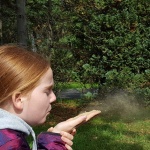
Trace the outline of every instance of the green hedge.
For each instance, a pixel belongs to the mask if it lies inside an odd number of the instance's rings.
[[[64,16],[63,25],[58,18],[56,22],[58,27],[63,28],[64,35],[59,38],[57,45],[64,45],[71,50],[73,62],[72,67],[72,79],[85,83],[97,83],[101,86],[107,85],[116,87],[123,88],[131,89],[139,93],[143,93],[146,97],[146,100],[149,100],[149,96],[150,92],[144,89],[149,87],[142,87],[143,84],[149,84],[149,77],[145,77],[150,67],[150,58],[149,60],[150,52],[150,28],[149,24],[150,20],[150,8],[149,1],[143,0],[137,1],[139,0],[104,0],[99,1],[95,0],[88,0],[84,1],[80,0],[76,1],[69,0],[63,5],[59,5],[62,11],[62,15],[58,14],[62,17]],[[111,78],[107,77],[111,75]]]

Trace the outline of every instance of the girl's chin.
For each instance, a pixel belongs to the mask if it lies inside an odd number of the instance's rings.
[[[40,120],[40,121],[33,125],[32,123],[31,127],[32,126],[40,125],[46,122],[46,120],[47,116],[51,113],[49,112],[48,111],[44,118]]]
[[[37,123],[37,125],[41,125],[46,122],[46,118],[44,119],[40,122]]]

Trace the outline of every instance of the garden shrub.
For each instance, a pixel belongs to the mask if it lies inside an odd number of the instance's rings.
[[[107,86],[115,87],[134,91],[139,98],[143,95],[145,96],[144,100],[149,101],[149,74],[147,73],[150,66],[150,41],[149,43],[150,35],[150,9],[149,0],[73,0],[65,0],[61,1],[57,0],[46,1],[48,0],[37,1],[29,0],[26,4],[28,23],[29,44],[34,44],[37,52],[51,59],[52,66],[54,72],[55,82],[77,81],[84,84],[88,83],[93,84],[98,84],[99,88]],[[15,43],[16,33],[15,9],[15,2],[14,0],[10,3],[3,1],[2,4],[2,14],[1,12],[3,27],[3,43]],[[31,43],[33,39],[36,43]]]
[[[146,88],[141,88],[141,84],[145,82],[149,82],[149,80],[145,78],[145,73],[150,67],[150,61],[149,57],[150,53],[150,41],[149,43],[150,36],[149,17],[150,13],[149,8],[149,2],[146,0],[136,1],[138,0],[128,0],[124,1],[120,0],[101,0],[103,1],[91,0],[82,1],[67,1],[65,6],[62,7],[69,21],[69,24],[66,29],[72,38],[67,40],[65,44],[71,43],[70,46],[71,51],[76,62],[74,69],[74,73],[78,78],[79,81],[85,83],[97,83],[101,86],[107,85],[109,86],[136,91],[142,94],[143,93],[148,99]]]
[[[106,83],[102,84],[100,89],[100,93],[103,93],[104,95],[113,91],[122,90],[127,93],[130,94],[134,95],[139,103],[149,105],[150,103],[150,87],[149,89],[150,83],[150,70],[146,70],[144,73],[140,74],[136,74],[132,72],[130,68],[125,67],[119,72],[115,69],[110,71],[106,73]]]

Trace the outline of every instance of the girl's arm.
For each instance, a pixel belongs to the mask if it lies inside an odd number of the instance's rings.
[[[65,142],[63,142],[62,138],[61,140],[61,135],[57,133],[48,132],[44,132],[40,134],[39,134],[37,138],[38,150],[44,150],[42,149],[47,150],[55,149],[60,150],[67,150],[67,148],[65,146]]]
[[[23,132],[16,131],[11,129],[1,129],[0,132],[0,150],[5,150],[14,149],[18,150],[16,149],[21,150],[30,150],[29,144],[28,144],[26,140],[25,135]]]

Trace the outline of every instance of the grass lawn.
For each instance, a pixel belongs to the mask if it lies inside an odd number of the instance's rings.
[[[91,88],[98,88],[98,85],[96,84],[90,85],[92,84],[84,84],[76,82],[69,82],[67,83],[58,83],[57,85],[58,87],[57,88],[61,89],[59,90],[70,89],[81,89],[88,88],[86,89]]]
[[[141,108],[141,111],[136,115],[132,115],[125,118],[118,116],[118,114],[111,112],[103,113],[102,111],[101,115],[95,118],[89,122],[81,126],[77,129],[77,133],[74,139],[74,141],[73,150],[150,150],[150,108]],[[82,109],[82,107],[86,107],[87,102],[86,104],[85,100],[64,100],[60,101],[60,100],[55,104],[54,105],[51,114],[44,125],[37,127],[34,128],[36,134],[41,133],[39,132],[46,131],[50,126],[54,126],[57,123],[65,120],[78,114]]]

